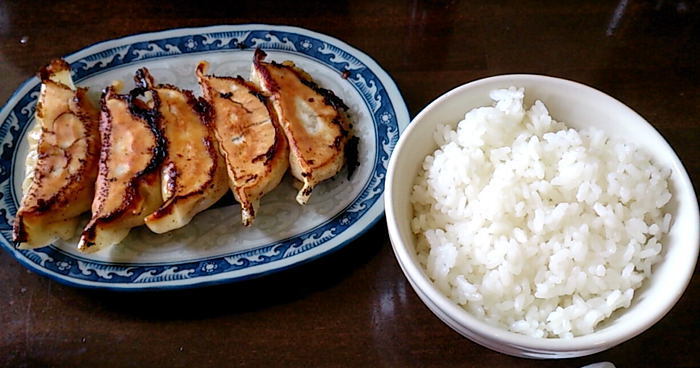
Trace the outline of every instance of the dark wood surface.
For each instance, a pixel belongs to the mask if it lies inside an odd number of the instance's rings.
[[[619,367],[648,366],[700,366],[700,346],[697,302],[700,298],[700,278],[696,274],[682,299],[664,319],[640,336],[608,351],[584,358],[556,361],[539,361],[509,357],[474,344],[444,325],[422,304],[405,279],[393,256],[384,221],[378,222],[369,232],[338,252],[298,268],[264,278],[231,285],[187,291],[127,294],[69,288],[27,271],[6,252],[0,252],[0,364],[8,367],[80,366],[173,367],[198,366],[534,366],[571,367],[609,360]],[[691,1],[639,1],[631,0],[586,2],[524,1],[472,2],[440,1],[339,1],[307,2],[259,2],[0,1],[0,103],[7,100],[16,87],[50,59],[64,55],[96,42],[135,33],[180,27],[249,23],[285,24],[303,27],[338,38],[368,53],[396,80],[412,116],[437,96],[458,85],[485,76],[516,72],[545,74],[583,82],[616,97],[648,119],[674,147],[694,182],[700,181],[700,3]]]

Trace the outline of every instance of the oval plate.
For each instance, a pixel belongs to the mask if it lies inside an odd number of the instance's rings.
[[[210,62],[210,72],[219,75],[249,75],[253,49],[259,47],[268,53],[267,60],[281,61],[291,60],[311,74],[321,86],[333,90],[349,106],[356,136],[360,137],[359,152],[360,165],[349,179],[345,170],[334,178],[319,185],[306,206],[299,206],[294,200],[296,192],[289,176],[263,200],[254,225],[247,229],[240,225],[240,208],[237,204],[208,210],[197,215],[187,227],[161,235],[153,234],[144,227],[135,228],[120,245],[92,254],[80,254],[75,248],[78,238],[31,250],[14,249],[11,236],[12,223],[19,204],[27,146],[24,136],[34,121],[34,109],[41,82],[35,77],[28,80],[14,93],[0,112],[0,147],[2,158],[0,166],[0,242],[17,260],[32,270],[63,283],[75,286],[127,290],[182,288],[241,280],[285,269],[316,258],[342,247],[370,228],[383,214],[383,189],[388,160],[400,133],[410,121],[406,106],[394,82],[370,57],[337,39],[300,28],[268,25],[233,25],[171,30],[135,35],[99,43],[65,57],[71,65],[76,84],[90,89],[93,98],[97,98],[99,91],[114,80],[123,80],[127,89],[132,88],[134,71],[143,66],[148,67],[158,83],[169,83],[199,93],[193,68],[200,59]]]

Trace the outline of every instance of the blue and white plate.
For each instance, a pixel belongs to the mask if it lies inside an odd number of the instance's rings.
[[[211,72],[218,75],[249,75],[253,51],[257,46],[268,52],[268,60],[291,60],[311,74],[320,85],[336,92],[350,108],[356,135],[360,137],[359,154],[360,166],[349,179],[344,171],[334,179],[317,186],[307,206],[299,206],[294,199],[296,191],[288,177],[263,200],[253,227],[245,228],[240,225],[240,209],[238,205],[211,209],[199,214],[187,227],[159,236],[142,227],[134,229],[121,244],[94,254],[81,254],[75,250],[76,239],[33,250],[16,250],[12,244],[11,228],[20,200],[27,144],[24,136],[34,122],[34,109],[40,86],[38,78],[31,78],[17,90],[0,112],[0,229],[2,246],[28,268],[63,283],[77,286],[116,289],[161,289],[198,286],[240,280],[288,268],[331,252],[350,242],[372,226],[383,214],[383,189],[388,160],[400,133],[410,121],[406,106],[394,82],[370,57],[337,39],[300,28],[265,25],[235,25],[172,30],[130,36],[93,45],[66,57],[72,68],[75,83],[90,88],[95,99],[101,89],[115,80],[123,80],[127,89],[137,68],[148,67],[158,83],[168,83],[199,92],[194,73],[196,62],[207,59]]]

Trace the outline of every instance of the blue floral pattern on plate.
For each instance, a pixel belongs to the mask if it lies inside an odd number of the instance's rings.
[[[125,67],[137,67],[139,63],[161,60],[176,63],[184,57],[200,54],[205,58],[207,54],[248,52],[257,47],[267,51],[305,59],[331,71],[347,82],[361,99],[361,109],[369,112],[370,137],[375,151],[367,165],[368,175],[355,197],[343,208],[311,228],[269,243],[242,250],[232,250],[224,254],[168,262],[110,261],[72,252],[55,245],[31,250],[14,249],[11,237],[12,222],[19,203],[17,183],[25,174],[18,169],[25,158],[18,153],[25,132],[33,121],[34,108],[40,85],[38,78],[31,78],[19,88],[0,112],[0,225],[0,244],[25,266],[60,282],[76,286],[116,289],[160,289],[190,287],[241,280],[284,269],[316,258],[345,245],[371,227],[383,214],[382,196],[388,160],[401,132],[408,123],[408,112],[399,92],[391,78],[368,56],[336,39],[300,28],[268,25],[236,25],[173,30],[130,36],[93,45],[66,57],[71,65],[76,82]]]

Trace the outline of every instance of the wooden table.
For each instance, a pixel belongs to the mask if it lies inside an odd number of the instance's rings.
[[[0,252],[0,361],[5,366],[89,366],[174,367],[197,366],[544,366],[574,367],[601,361],[612,361],[618,366],[700,366],[700,327],[696,304],[700,297],[700,278],[697,271],[683,298],[664,319],[640,336],[609,351],[588,357],[561,361],[539,361],[514,358],[488,350],[458,335],[436,318],[417,298],[394,259],[383,220],[367,233],[338,252],[298,268],[253,281],[196,290],[133,294],[83,290],[67,287],[27,271],[5,252]],[[248,23],[284,24],[305,27],[340,39],[368,53],[394,77],[413,116],[441,93],[470,80],[503,73],[541,73],[574,80],[593,86],[619,99],[648,119],[674,147],[695,183],[700,179],[700,4],[692,1],[642,1],[552,2],[502,1],[492,4],[449,1],[352,1],[302,2],[233,2],[27,1],[0,1],[0,101],[6,101],[15,88],[48,60],[99,41],[136,33],[180,27]]]

